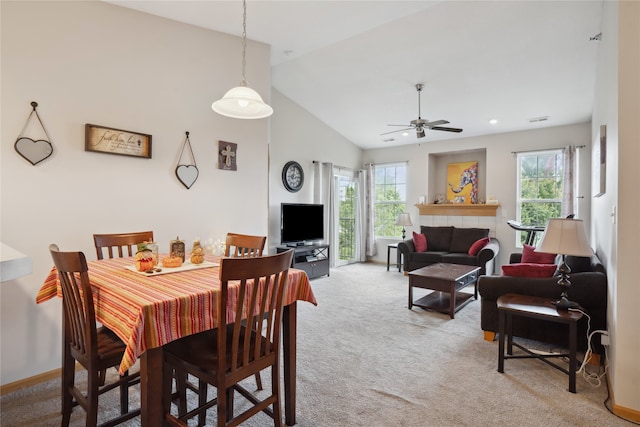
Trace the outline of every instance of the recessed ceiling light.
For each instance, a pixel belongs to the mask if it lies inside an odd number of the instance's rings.
[[[489,123],[493,125],[493,124],[497,124],[498,122],[498,120],[496,119],[492,119],[488,121],[490,122]]]
[[[408,136],[409,134],[409,133],[405,131],[405,132],[402,133],[403,136]]]

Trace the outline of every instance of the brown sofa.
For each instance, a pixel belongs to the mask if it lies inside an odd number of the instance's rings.
[[[489,243],[474,256],[468,254],[470,247],[478,240],[489,236],[489,229],[473,228],[459,228],[451,226],[434,227],[430,226],[421,226],[421,233],[427,237],[427,252],[417,252],[412,238],[398,243],[398,248],[403,258],[403,271],[406,273],[410,271],[440,262],[447,263],[477,266],[481,267],[480,275],[493,273],[494,260],[499,251],[499,243],[497,239],[491,237]]]
[[[496,301],[502,294],[513,293],[555,299],[559,298],[562,288],[557,284],[559,277],[555,274],[553,277],[541,278],[501,276],[484,276],[479,278],[478,289],[481,299],[481,327],[485,334],[486,339],[493,340],[498,330],[498,311]],[[591,257],[577,257],[567,256],[566,261],[571,269],[570,277],[571,285],[568,291],[569,299],[578,303],[591,318],[591,330],[606,330],[607,302],[607,279],[604,267],[595,254]],[[513,334],[516,336],[561,346],[568,347],[568,326],[544,321],[515,316],[513,320]],[[587,349],[587,320],[584,316],[578,323],[578,350]],[[598,334],[592,342],[592,350],[597,353],[603,353]],[[511,254],[510,260],[512,264],[520,262],[521,254]]]

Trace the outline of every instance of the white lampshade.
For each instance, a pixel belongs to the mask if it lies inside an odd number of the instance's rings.
[[[409,213],[399,213],[397,220],[396,225],[407,226],[412,226],[411,218],[410,217]]]
[[[593,252],[589,244],[585,231],[583,221],[578,219],[553,218],[549,219],[541,242],[535,250],[537,252],[577,256],[592,256]]]
[[[273,114],[273,109],[263,101],[260,95],[252,89],[246,86],[241,85],[230,89],[220,100],[216,101],[212,104],[212,109],[219,114],[229,117],[241,119],[258,119],[268,117]]]
[[[268,117],[272,115],[273,109],[263,101],[260,95],[255,91],[247,86],[247,81],[245,76],[246,68],[246,46],[247,42],[246,29],[246,0],[243,0],[243,21],[242,44],[242,80],[239,86],[233,88],[226,93],[221,100],[215,101],[212,105],[212,109],[217,113],[228,117],[242,119],[259,119]]]

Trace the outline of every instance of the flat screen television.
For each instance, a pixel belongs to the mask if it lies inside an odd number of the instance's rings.
[[[320,241],[324,239],[324,213],[322,204],[299,204],[281,203],[281,243],[291,246],[298,246],[316,241]]]

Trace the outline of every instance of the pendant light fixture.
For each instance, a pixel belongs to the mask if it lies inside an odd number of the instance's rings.
[[[255,91],[248,87],[245,74],[246,62],[246,46],[247,42],[246,33],[246,0],[243,0],[243,22],[242,45],[242,80],[240,85],[229,90],[220,100],[216,101],[212,104],[212,109],[217,113],[229,117],[241,119],[259,119],[268,117],[273,114],[273,109],[263,101],[260,95]]]

